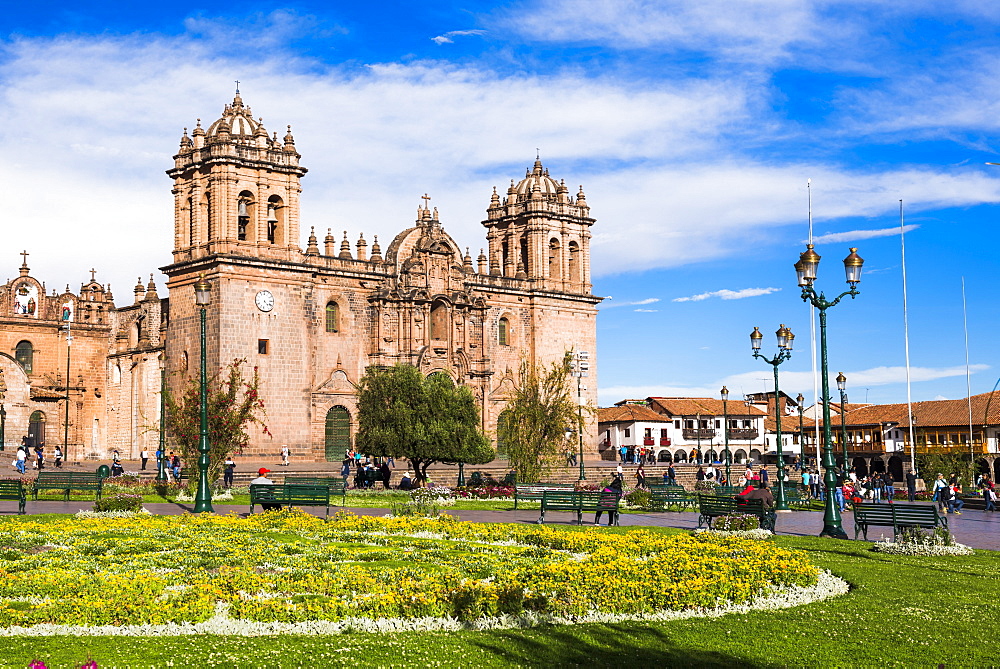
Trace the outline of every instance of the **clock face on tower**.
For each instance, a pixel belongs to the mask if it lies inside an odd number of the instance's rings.
[[[274,297],[270,291],[266,290],[261,290],[256,294],[255,301],[256,305],[261,312],[268,312],[272,310],[274,306]]]

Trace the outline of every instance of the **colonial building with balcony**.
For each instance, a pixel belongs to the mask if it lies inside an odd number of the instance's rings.
[[[728,415],[728,429],[729,445],[732,461],[737,463],[762,458],[764,414],[760,409],[738,401],[731,401],[724,407],[722,400],[711,398],[683,398],[649,397],[643,400],[624,400],[607,409],[602,409],[599,418],[600,449],[604,451],[611,448],[611,426],[624,424],[610,419],[627,414],[613,413],[617,409],[636,411],[635,407],[646,409],[641,414],[649,425],[633,428],[642,430],[636,445],[653,448],[659,462],[716,462],[724,460],[725,432],[724,423]],[[655,424],[649,419],[650,413],[658,418]],[[628,428],[631,435],[636,435],[632,428]]]

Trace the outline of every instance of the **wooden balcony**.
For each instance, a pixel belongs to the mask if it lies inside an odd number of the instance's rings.
[[[704,440],[709,440],[715,437],[716,433],[715,429],[708,428],[704,429],[688,429],[686,428],[682,430],[682,435],[684,439],[689,441]]]
[[[934,445],[918,444],[915,449],[915,453],[928,454],[967,454],[971,452],[975,454],[989,454],[988,445],[978,442],[971,445],[967,444],[956,444]],[[909,446],[908,444],[903,447],[905,451],[909,452]]]
[[[729,440],[742,440],[749,441],[759,438],[759,431],[755,429],[731,429],[729,431]]]
[[[662,438],[661,436],[660,441],[660,446],[670,446],[671,444],[671,439],[669,438]]]

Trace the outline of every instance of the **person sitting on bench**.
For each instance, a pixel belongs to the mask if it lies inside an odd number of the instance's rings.
[[[748,490],[735,496],[738,503],[741,500],[759,499],[763,501],[763,506],[765,510],[773,509],[774,505],[774,499],[765,481],[761,480],[757,482],[758,487],[753,489]]]
[[[273,481],[267,478],[266,474],[272,471],[263,467],[258,470],[258,477],[251,481],[249,485],[274,485]],[[264,510],[280,510],[282,505],[278,502],[269,502],[261,501],[261,505]]]
[[[615,476],[608,486],[603,489],[601,499],[602,505],[606,503],[609,507],[607,512],[609,517],[608,524],[610,526],[614,524],[616,512],[614,508],[616,502],[621,495],[623,482],[621,477]],[[594,524],[599,526],[601,517],[604,511],[600,509],[597,509]]]

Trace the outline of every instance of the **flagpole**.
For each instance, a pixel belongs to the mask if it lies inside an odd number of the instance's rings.
[[[965,285],[965,280],[963,275],[962,282],[963,318],[965,341],[966,367],[967,393],[967,400],[969,427],[970,465],[972,468],[972,475],[973,481],[975,476],[975,451],[973,441],[973,423],[971,393],[971,379],[968,330],[967,313],[967,307]]]
[[[910,450],[911,470],[916,472],[914,422],[912,406],[909,344],[908,329],[908,318],[907,285],[905,259],[905,232],[903,206],[903,200],[900,198],[900,218],[901,252],[903,299],[904,331],[904,341],[906,376],[908,420],[908,426],[910,441]]]

